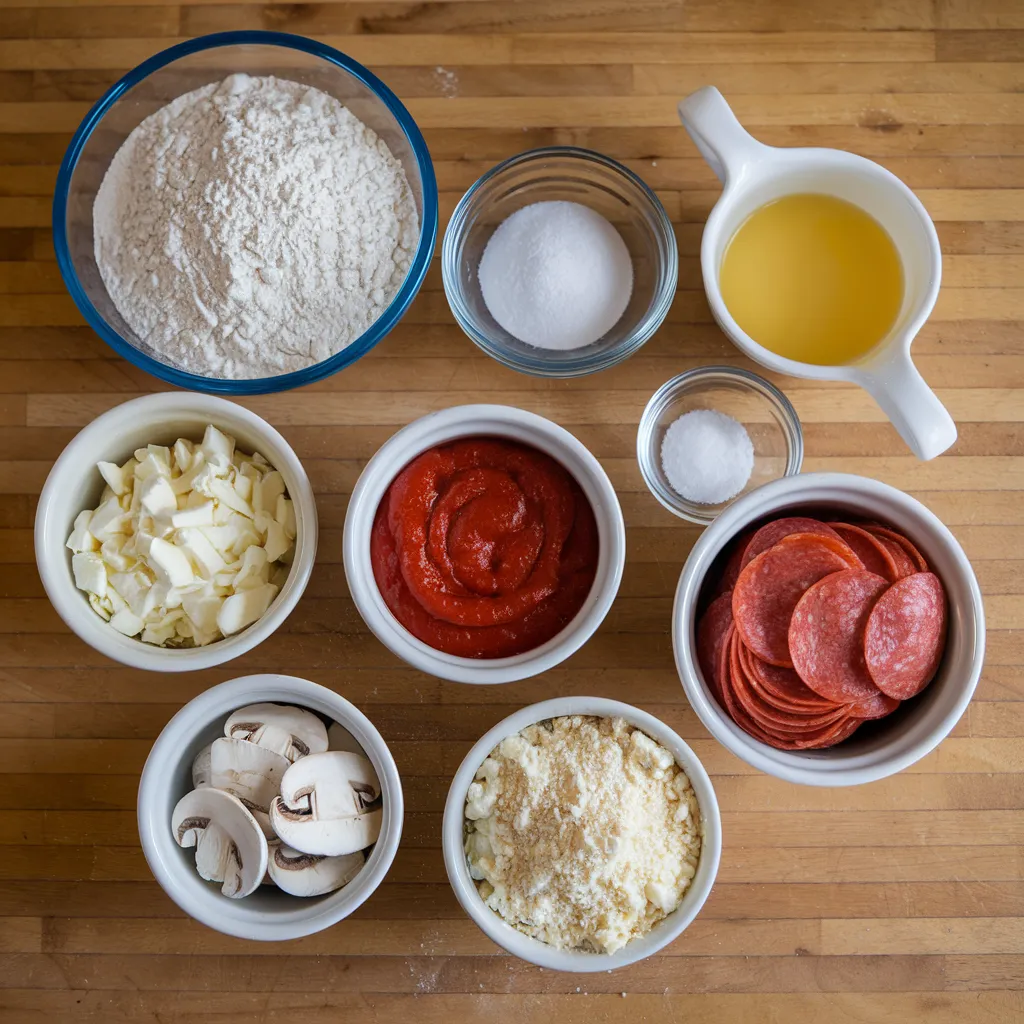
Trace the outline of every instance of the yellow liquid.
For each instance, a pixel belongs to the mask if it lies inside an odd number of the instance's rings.
[[[825,194],[792,194],[769,203],[752,213],[736,232],[725,250],[720,273],[720,288],[726,306],[737,324],[760,345],[785,358],[820,365],[836,365],[850,362],[865,354],[887,334],[898,314],[903,296],[903,275],[898,251],[884,228],[858,206]]]

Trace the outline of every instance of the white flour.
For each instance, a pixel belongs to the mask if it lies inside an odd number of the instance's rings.
[[[97,194],[94,209],[95,254],[100,273],[118,311],[149,349],[161,360],[199,375],[227,378],[256,378],[290,372],[321,361],[352,343],[384,311],[403,281],[418,240],[418,216],[404,170],[381,139],[330,95],[293,81],[237,74],[179,97],[143,121],[118,150]]]

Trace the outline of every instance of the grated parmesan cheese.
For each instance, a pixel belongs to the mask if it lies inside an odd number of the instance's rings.
[[[700,813],[690,782],[669,751],[621,719],[569,716],[534,725],[503,741],[482,764],[467,794],[465,848],[472,875],[486,904],[516,928],[555,947],[610,953],[647,932],[678,906],[695,873],[701,849]]]

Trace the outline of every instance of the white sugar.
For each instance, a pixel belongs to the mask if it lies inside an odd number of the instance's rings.
[[[630,254],[619,232],[603,216],[586,206],[568,201],[541,201],[519,209],[500,224],[487,243],[477,271],[484,303],[498,324],[517,339],[537,348],[566,351],[592,344],[611,331],[626,310],[632,292],[633,272]]]
[[[717,410],[697,409],[682,415],[667,428],[661,447],[662,468],[672,488],[685,499],[699,504],[717,504],[737,495],[749,480],[753,469],[754,455],[753,446],[746,428],[735,419]]]

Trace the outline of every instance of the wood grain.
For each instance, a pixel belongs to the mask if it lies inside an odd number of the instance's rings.
[[[1016,0],[554,0],[251,2],[247,0],[0,0],[0,1018],[7,1024],[61,1020],[367,1021],[409,1019],[428,1024],[494,1019],[622,1024],[636,1020],[973,1024],[1024,1019],[1024,186],[1024,7]],[[315,486],[323,531],[317,569],[300,607],[277,635],[227,668],[159,678],[112,664],[76,640],[49,606],[34,568],[31,531],[36,498],[52,462],[79,428],[115,404],[163,386],[117,358],[89,329],[66,293],[52,253],[50,201],[60,159],[79,118],[121,74],[157,50],[198,33],[259,27],[313,35],[368,63],[399,93],[423,128],[436,163],[443,219],[480,173],[517,150],[556,142],[591,146],[623,161],[657,190],[673,220],[680,250],[679,290],[667,323],[643,351],[618,368],[574,382],[538,381],[506,371],[477,351],[450,319],[436,260],[407,318],[376,350],[348,370],[307,390],[245,401],[280,428],[305,462]],[[914,345],[919,366],[959,422],[956,448],[931,464],[916,463],[868,396],[854,388],[776,377],[805,424],[806,468],[868,473],[915,494],[950,526],[973,560],[986,597],[990,653],[974,704],[941,747],[899,777],[849,791],[792,787],[753,771],[710,739],[686,703],[673,666],[668,623],[677,574],[699,531],[672,518],[647,493],[634,460],[635,426],[648,396],[672,374],[707,361],[748,366],[715,328],[700,288],[699,233],[719,187],[675,119],[676,100],[705,83],[715,83],[768,144],[841,146],[876,159],[913,186],[936,221],[944,253],[944,286],[935,314]],[[477,399],[515,403],[565,423],[601,458],[623,500],[629,560],[619,600],[594,641],[545,678],[499,688],[457,687],[402,667],[363,627],[340,573],[341,530],[349,495],[365,460],[401,425],[430,410]],[[616,974],[579,977],[542,972],[502,954],[463,916],[448,887],[437,837],[450,775],[479,734],[521,704],[571,692],[626,698],[657,714],[687,738],[714,776],[726,828],[721,875],[702,915],[664,954]],[[402,847],[385,884],[353,917],[325,933],[291,944],[254,945],[222,936],[187,920],[152,881],[138,845],[134,813],[137,777],[154,736],[182,704],[219,680],[262,669],[285,669],[334,687],[366,710],[392,746],[406,785],[407,818]]]

